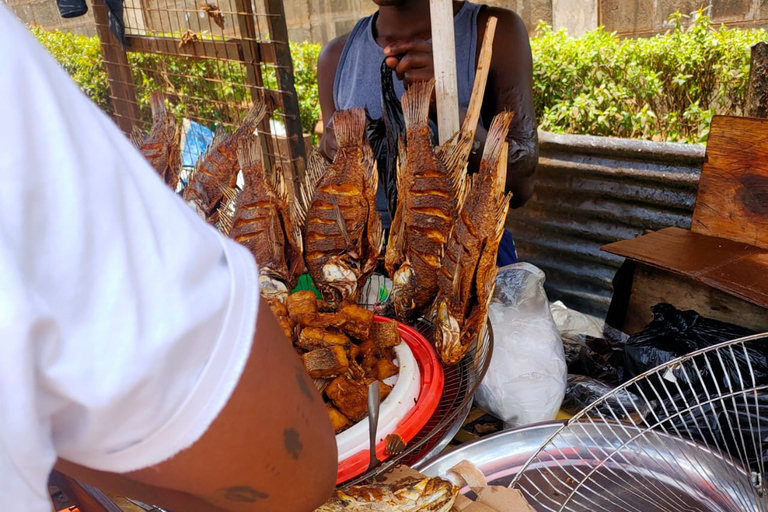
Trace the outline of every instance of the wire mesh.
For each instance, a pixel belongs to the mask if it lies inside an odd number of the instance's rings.
[[[768,511],[765,488],[766,437],[768,433],[767,408],[768,368],[764,368],[768,351],[768,333],[726,342],[691,353],[638,376],[599,399],[567,422],[545,442],[516,475],[511,485],[520,489],[538,510],[547,511],[694,511]]]
[[[94,13],[110,85],[110,97],[117,122],[126,133],[136,126],[147,132],[152,121],[148,98],[153,90],[163,90],[167,106],[182,122],[199,124],[212,132],[221,125],[230,131],[240,123],[255,98],[265,100],[272,116],[259,126],[265,158],[285,171],[289,180],[294,181],[300,177],[305,165],[304,141],[293,79],[289,44],[281,2],[272,0],[125,0],[124,8],[126,44],[124,49],[110,33],[103,0],[94,0]],[[193,160],[198,156],[187,155],[186,161]]]
[[[490,363],[493,346],[493,332],[489,321],[487,329],[459,363],[454,366],[443,366],[444,378],[444,388],[439,402],[435,411],[427,422],[410,442],[402,453],[387,460],[372,472],[367,472],[349,481],[343,483],[340,487],[346,487],[370,480],[400,464],[412,465],[446,444],[455,433],[456,424],[461,422],[469,411],[476,390],[487,370]],[[380,296],[378,292],[387,280],[382,276],[374,275],[364,287],[360,304],[374,309],[378,306],[376,298]],[[434,325],[423,317],[412,325],[416,330],[430,342],[433,342]]]

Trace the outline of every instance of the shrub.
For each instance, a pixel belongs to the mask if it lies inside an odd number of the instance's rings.
[[[705,142],[712,116],[716,114],[741,115],[746,97],[751,45],[766,38],[764,30],[713,29],[711,19],[702,11],[698,11],[689,27],[683,27],[684,16],[676,14],[671,17],[673,28],[665,34],[649,38],[621,39],[601,28],[590,32],[579,38],[568,37],[564,30],[554,31],[547,25],[540,24],[535,37],[531,39],[534,64],[535,106],[541,129],[554,132],[637,138],[681,142]]]
[[[683,26],[686,16],[672,15],[673,28],[665,34],[639,39],[623,39],[600,28],[577,38],[569,37],[564,30],[554,31],[547,24],[540,24],[531,42],[534,65],[534,92],[536,112],[541,129],[553,132],[636,138],[682,142],[705,142],[712,116],[716,114],[741,115],[745,103],[751,46],[767,37],[764,30],[715,29],[709,16],[699,10],[688,27]],[[245,85],[245,69],[238,63],[129,53],[143,115],[149,116],[148,97],[152,89],[161,88],[167,91],[171,108],[178,114],[215,122],[235,122],[250,98]],[[108,113],[111,109],[107,83],[97,39],[59,32],[48,32],[33,26],[32,31],[72,76],[82,89]],[[320,115],[316,78],[316,68],[320,45],[292,42],[291,47],[302,125],[305,133],[312,133]],[[262,68],[265,85],[276,89],[274,68]],[[183,104],[175,99],[184,96]]]

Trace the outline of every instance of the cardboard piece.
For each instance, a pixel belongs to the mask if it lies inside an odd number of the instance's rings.
[[[468,485],[477,496],[475,501],[461,494],[458,495],[451,512],[536,512],[519,490],[495,485],[488,485],[484,476],[471,462],[464,460],[448,471]],[[383,483],[396,483],[406,478],[426,478],[423,474],[406,466],[400,466],[383,475]]]
[[[764,308],[768,308],[768,250],[736,241],[704,235],[679,228],[667,228],[632,239],[620,241],[601,247],[604,251],[658,268],[689,277],[694,280]]]

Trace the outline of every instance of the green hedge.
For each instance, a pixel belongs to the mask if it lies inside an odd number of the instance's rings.
[[[555,132],[599,135],[682,142],[705,142],[711,119],[714,114],[740,115],[744,106],[749,72],[750,46],[766,38],[766,31],[720,28],[715,30],[709,17],[700,11],[693,15],[696,19],[686,28],[682,23],[685,17],[677,13],[670,18],[674,27],[668,33],[649,38],[623,39],[602,29],[592,31],[577,39],[568,37],[563,30],[555,32],[545,25],[541,25],[532,41],[536,111],[541,129]]]
[[[690,24],[681,14],[672,15],[673,28],[665,34],[649,38],[623,39],[600,28],[575,39],[542,23],[531,41],[534,64],[535,106],[541,129],[556,132],[686,142],[705,142],[712,116],[716,114],[740,114],[745,101],[751,45],[766,38],[765,30],[715,29],[708,15],[698,11]],[[171,106],[177,113],[211,120],[231,122],[236,120],[248,98],[247,89],[241,85],[244,81],[244,68],[239,64],[183,58],[163,58],[153,55],[129,54],[141,105],[147,106],[150,91],[160,87],[169,92]],[[60,32],[48,32],[33,26],[32,31],[66,69],[89,96],[108,112],[111,108],[98,40]],[[303,129],[312,134],[320,115],[316,81],[316,66],[320,45],[303,43],[291,45]],[[267,86],[276,86],[273,70],[265,68],[263,72]],[[175,104],[174,95],[192,97],[183,105]]]

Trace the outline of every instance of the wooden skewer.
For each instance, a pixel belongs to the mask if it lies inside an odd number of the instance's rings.
[[[452,137],[459,129],[458,93],[456,64],[453,10],[453,2],[449,0],[430,0],[431,32],[432,36],[435,79],[435,87],[439,143],[443,143]]]
[[[492,58],[492,51],[493,41],[497,24],[497,17],[491,16],[488,20],[479,56],[472,94],[465,118],[463,128],[465,130],[475,130],[479,120]]]

